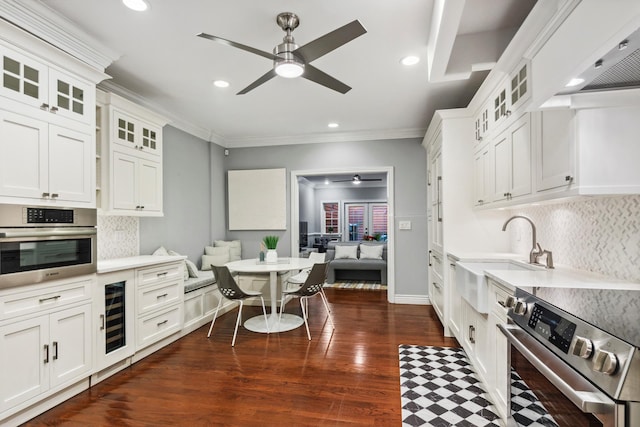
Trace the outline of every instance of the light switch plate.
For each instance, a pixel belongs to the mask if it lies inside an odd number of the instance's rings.
[[[411,228],[411,221],[399,221],[399,229],[402,230],[410,230]]]

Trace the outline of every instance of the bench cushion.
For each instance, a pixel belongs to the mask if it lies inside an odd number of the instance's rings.
[[[199,270],[197,278],[191,278],[185,281],[184,286],[184,294],[188,293],[204,287],[214,285],[216,282],[212,270],[205,271]]]

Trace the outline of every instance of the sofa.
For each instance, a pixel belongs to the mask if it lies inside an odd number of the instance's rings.
[[[331,284],[338,280],[379,280],[381,284],[387,285],[387,244],[374,241],[364,241],[362,242],[329,242],[326,251],[326,259],[329,263],[327,278],[327,283]]]

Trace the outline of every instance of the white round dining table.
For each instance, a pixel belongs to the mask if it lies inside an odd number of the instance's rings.
[[[304,323],[303,319],[299,316],[292,314],[283,313],[282,317],[279,322],[277,303],[278,298],[277,291],[277,274],[280,272],[305,269],[313,267],[313,262],[306,258],[278,258],[277,263],[271,263],[261,262],[257,259],[247,259],[229,262],[225,264],[231,272],[246,273],[269,273],[270,277],[269,283],[270,287],[271,307],[271,312],[267,317],[269,330],[267,331],[263,315],[256,316],[249,319],[244,323],[245,328],[252,331],[261,333],[289,331],[298,327]]]

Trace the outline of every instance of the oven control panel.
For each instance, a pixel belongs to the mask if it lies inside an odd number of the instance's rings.
[[[570,345],[576,329],[576,325],[570,321],[536,303],[533,306],[531,315],[528,321],[528,326],[547,339],[552,344],[562,351],[563,353],[568,354]]]
[[[630,344],[625,342],[585,321],[574,316],[545,301],[518,288],[514,298],[505,303],[509,308],[508,316],[514,323],[534,337],[546,347],[571,366],[610,395],[616,398],[631,360],[639,357],[637,349]]]
[[[25,208],[26,220],[26,224],[74,224],[74,211],[70,209],[33,208],[29,207]]]

